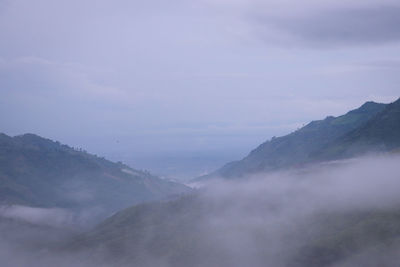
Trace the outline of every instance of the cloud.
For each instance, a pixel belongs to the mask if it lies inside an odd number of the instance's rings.
[[[0,220],[0,258],[9,266],[149,266],[219,266],[308,266],[398,266],[398,229],[400,197],[398,193],[399,183],[399,155],[391,157],[387,156],[369,157],[310,166],[306,168],[265,174],[257,174],[242,180],[216,182],[192,195],[170,201],[137,206],[126,210],[76,239],[76,236],[46,228]],[[36,222],[57,221],[65,216],[58,210],[33,208],[18,206],[7,209],[3,207],[0,212],[4,216]]]
[[[246,127],[245,132],[256,131],[265,138],[290,132],[290,126],[284,131],[273,130],[284,125],[302,123],[331,114],[336,115],[362,104],[360,100],[370,96],[390,96],[398,93],[398,73],[391,73],[386,67],[385,74],[374,75],[365,68],[355,76],[347,73],[349,63],[365,59],[367,53],[370,60],[389,58],[398,53],[398,47],[382,48],[381,44],[396,44],[397,0],[354,0],[350,1],[318,0],[196,0],[189,2],[180,0],[164,1],[91,0],[79,1],[28,0],[8,1],[0,0],[0,109],[3,131],[12,134],[33,132],[74,145],[90,148],[95,153],[109,155],[108,151],[114,148],[113,141],[123,135],[138,139],[136,147],[148,146],[134,153],[141,154],[150,150],[155,155],[161,152],[159,148],[169,146],[175,151],[196,144],[195,139],[219,133],[222,129],[206,126],[222,122],[235,126],[252,124],[265,125],[266,129]],[[187,144],[170,146],[174,140],[165,138],[165,132],[187,133]],[[241,145],[241,154],[249,150],[257,143],[246,134],[228,146],[254,142],[246,147]],[[137,132],[158,132],[163,142],[136,137]],[[341,39],[341,30],[358,21],[364,21],[350,32],[352,36]],[[333,76],[314,72],[329,65],[340,66]],[[176,129],[190,121],[203,129],[195,133],[190,129]],[[215,145],[225,154],[226,145],[219,141]],[[132,149],[122,149],[118,154],[132,154]],[[94,142],[105,135],[112,137],[99,143]],[[313,49],[316,47],[342,48],[338,49]],[[294,101],[287,99],[286,95],[291,95]]]
[[[62,209],[54,208],[41,208],[25,206],[17,205],[13,205],[9,206],[0,206],[0,221],[1,217],[21,220],[29,223],[41,225],[61,227],[65,227],[66,225],[70,225],[74,223],[74,213]]]
[[[0,74],[10,77],[0,80],[1,90],[7,91],[18,90],[22,91],[49,92],[67,92],[75,97],[86,97],[92,99],[98,97],[114,98],[119,97],[122,99],[122,91],[118,88],[104,85],[95,81],[94,76],[109,72],[103,69],[90,67],[77,63],[60,62],[49,60],[45,58],[30,56],[16,58],[12,60],[0,59]]]
[[[81,229],[87,228],[94,224],[98,223],[98,220],[104,218],[105,211],[100,205],[91,207],[86,207],[85,209],[77,210],[73,210],[58,208],[47,208],[18,205],[0,205],[0,224],[8,219],[15,222],[23,224],[27,223],[33,226],[40,227],[44,229],[48,228],[61,229],[68,231],[83,230]],[[81,201],[83,199],[76,199],[87,196],[78,195],[78,193],[73,195],[71,193],[70,197],[77,197],[73,200]],[[2,233],[0,225],[0,235]]]
[[[318,46],[331,47],[353,45],[376,45],[400,41],[400,31],[398,27],[400,23],[400,6],[377,6],[369,7],[332,9],[322,10],[313,14],[291,18],[286,18],[271,20],[272,25],[290,34],[296,40],[312,46]]]
[[[106,224],[91,233],[88,239],[93,248],[106,248],[104,255],[110,255],[109,262],[115,262],[115,255],[122,261],[127,260],[127,266],[135,265],[136,261],[143,260],[140,265],[152,266],[330,266],[334,263],[341,263],[346,266],[341,260],[347,260],[347,256],[357,255],[358,259],[349,259],[349,262],[362,262],[368,259],[370,249],[374,250],[382,242],[396,239],[396,235],[384,235],[385,231],[392,231],[391,224],[399,221],[398,208],[400,201],[398,186],[399,156],[395,157],[371,157],[339,162],[332,162],[300,169],[264,174],[258,174],[241,180],[219,181],[200,190],[195,195],[171,202],[131,208],[108,220]],[[383,252],[387,257],[372,256],[376,266],[382,266],[381,262],[396,262],[393,251],[399,248],[398,244],[392,244]],[[395,227],[394,233],[399,234],[398,227]],[[114,253],[116,246],[119,253]]]
[[[397,26],[400,22],[400,6],[398,1],[388,0],[373,0],[361,1],[357,0],[345,1],[336,1],[328,0],[324,1],[306,0],[293,1],[289,0],[280,1],[276,0],[259,1],[261,0],[241,1],[209,0],[215,7],[234,14],[247,24],[255,38],[265,40],[268,45],[275,45],[279,47],[295,47],[328,48],[347,47],[363,45],[375,46],[385,44],[398,42],[400,38],[400,32]]]

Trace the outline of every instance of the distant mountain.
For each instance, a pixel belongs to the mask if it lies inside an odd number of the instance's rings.
[[[340,137],[357,129],[386,108],[388,105],[372,102],[367,102],[359,108],[338,117],[329,116],[323,120],[313,121],[300,129],[288,135],[280,137],[274,138],[262,144],[250,153],[248,156],[241,160],[228,163],[220,169],[215,172],[205,176],[194,179],[198,181],[209,179],[215,177],[231,178],[240,177],[249,174],[259,172],[271,171],[283,168],[293,167],[315,161],[316,152],[327,146]]]
[[[12,137],[0,133],[0,204],[15,204],[42,207],[53,207],[75,209],[84,209],[91,208],[107,212],[113,212],[140,202],[156,200],[172,195],[188,192],[189,188],[183,185],[158,178],[145,171],[139,171],[121,163],[115,163],[88,153],[33,134],[28,134]]]

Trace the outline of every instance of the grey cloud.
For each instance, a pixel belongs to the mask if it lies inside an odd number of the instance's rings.
[[[338,35],[348,17],[356,20],[385,12],[391,14],[365,22],[372,35],[366,41],[380,43],[387,39],[396,40],[397,9],[389,8],[398,4],[393,0],[353,0],[349,1],[319,0],[197,0],[190,2],[180,0],[166,1],[90,0],[81,1],[25,0],[0,0],[0,118],[3,131],[11,135],[32,132],[118,160],[126,160],[120,155],[145,154],[158,155],[166,151],[197,151],[201,144],[201,151],[218,148],[220,155],[226,155],[226,148],[236,146],[238,153],[244,153],[271,136],[285,134],[295,129],[284,125],[300,124],[329,114],[338,115],[361,104],[365,100],[379,101],[398,94],[398,73],[385,68],[371,74],[370,68],[364,67],[356,75],[342,70],[342,66],[364,61],[367,52],[371,61],[398,54],[398,47],[377,46],[354,50],[296,50],[274,43],[259,42],[260,33],[253,30],[261,26],[263,35],[273,40],[287,33],[291,44],[345,45],[354,43],[367,33],[362,32],[340,41]],[[124,136],[136,145],[115,148],[115,139],[121,140]],[[340,68],[333,75],[314,71],[328,68],[333,65]],[[209,127],[208,125],[221,122],[227,123],[230,127]],[[330,34],[337,37],[319,35],[326,28],[332,28]],[[144,167],[152,169],[157,167],[150,159]],[[234,131],[237,137],[228,140],[225,134]],[[199,127],[199,131],[183,125],[189,122]],[[380,10],[370,8],[379,3],[387,6]],[[262,21],[253,22],[262,11]],[[250,124],[261,124],[263,128],[253,128]],[[257,141],[249,132],[257,132]],[[336,16],[341,20],[334,26]],[[362,30],[365,25],[356,25]],[[382,28],[386,31],[374,33]],[[218,135],[218,139],[207,138]]]
[[[364,65],[369,67],[372,68],[383,69],[396,70],[400,70],[400,60],[392,59],[390,60],[378,60],[370,62],[366,62]]]
[[[317,11],[312,14],[282,18],[273,18],[261,19],[261,21],[282,31],[289,34],[289,40],[296,42],[306,45],[326,47],[332,47],[354,45],[378,45],[400,41],[400,31],[398,25],[400,25],[400,6],[376,6],[372,7],[344,8],[328,9]]]
[[[4,9],[7,8],[8,4],[9,4],[9,0],[0,0],[0,15]]]

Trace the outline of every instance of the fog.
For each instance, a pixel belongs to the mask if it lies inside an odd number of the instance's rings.
[[[19,221],[35,225],[52,227],[53,228],[75,230],[86,229],[96,223],[96,220],[103,219],[105,215],[110,213],[103,210],[100,206],[96,207],[87,207],[80,210],[76,209],[50,208],[42,208],[19,205],[4,205],[0,207],[0,218],[2,218]]]
[[[397,266],[400,259],[397,252],[400,248],[400,195],[398,191],[400,184],[400,156],[379,155],[344,161],[333,162],[267,174],[259,174],[233,181],[216,181],[181,199],[137,206],[118,213],[101,225],[83,234],[74,232],[61,233],[49,227],[42,228],[47,213],[41,211],[32,216],[32,209],[14,208],[1,211],[2,220],[0,248],[2,266],[169,266],[312,266]],[[29,218],[29,225],[16,222],[22,218]]]
[[[54,226],[63,226],[67,224],[73,224],[75,220],[74,221],[74,216],[72,213],[62,209],[54,208],[49,209],[32,207],[17,205],[11,205],[9,206],[4,206],[0,207],[0,216],[7,218],[21,220],[30,223],[43,225]]]

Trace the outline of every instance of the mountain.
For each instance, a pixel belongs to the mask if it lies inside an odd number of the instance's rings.
[[[322,120],[313,121],[300,129],[288,135],[271,139],[250,152],[248,156],[241,160],[228,163],[220,169],[215,172],[205,176],[195,179],[195,181],[201,181],[215,177],[232,178],[258,172],[271,171],[283,168],[293,167],[308,163],[315,160],[314,156],[314,152],[319,151],[326,146],[338,138],[354,130],[363,125],[369,120],[386,108],[387,105],[373,102],[367,102],[359,108],[338,117],[329,116]]]
[[[398,100],[386,106],[384,110],[369,120],[364,124],[354,130],[335,140],[319,150],[313,153],[312,157],[321,160],[327,160],[347,158],[356,156],[362,154],[373,152],[379,152],[392,151],[400,147],[400,98]]]
[[[158,178],[145,171],[139,171],[121,163],[115,163],[105,159],[88,153],[33,134],[28,134],[12,137],[0,133],[0,204],[15,204],[49,208],[56,207],[76,210],[87,209],[96,209],[106,213],[113,212],[140,202],[156,200],[172,195],[188,192],[189,188],[183,185]]]

